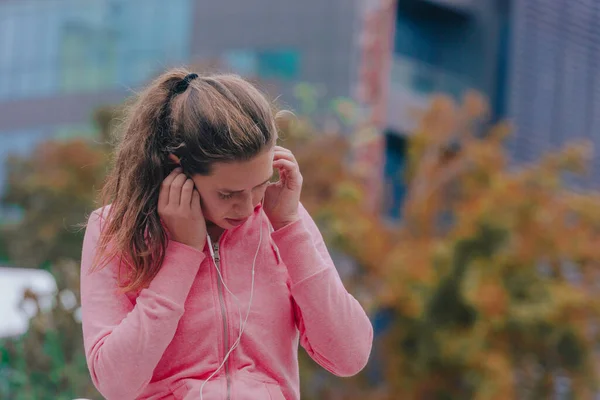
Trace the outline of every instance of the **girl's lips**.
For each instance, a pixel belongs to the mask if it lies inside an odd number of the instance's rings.
[[[225,218],[227,222],[231,225],[236,226],[242,225],[247,219],[235,219]]]

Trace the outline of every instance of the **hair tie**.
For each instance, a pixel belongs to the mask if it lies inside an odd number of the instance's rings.
[[[178,82],[174,88],[173,93],[174,95],[182,93],[186,91],[188,87],[190,82],[195,79],[198,78],[198,74],[194,73],[191,73],[187,75],[179,82]]]

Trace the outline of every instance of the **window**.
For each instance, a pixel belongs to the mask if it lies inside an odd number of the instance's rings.
[[[395,132],[389,131],[385,133],[385,165],[384,169],[385,197],[386,202],[385,207],[385,215],[394,220],[400,220],[402,206],[406,193],[406,187],[405,178],[407,150],[407,138]]]
[[[228,52],[223,56],[223,60],[227,67],[236,73],[243,76],[252,76],[256,75],[258,69],[256,56],[254,52],[247,50],[237,50]]]
[[[54,92],[57,88],[55,75],[56,61],[56,52],[55,37],[52,33],[52,27],[54,14],[49,11],[46,3],[23,2],[0,3],[0,101],[8,99],[45,95]]]
[[[222,57],[225,67],[243,76],[253,76],[267,80],[275,80],[290,81],[298,79],[300,72],[300,56],[297,51],[289,49],[282,49],[280,50],[234,50],[226,52]]]
[[[169,66],[182,64],[189,60],[190,41],[192,28],[191,0],[171,0],[167,7],[165,2],[158,0],[129,0],[114,2],[110,10],[109,17],[112,22],[111,26],[118,36],[117,46],[117,85],[124,86],[136,85],[144,82],[149,79],[155,74]]]
[[[499,119],[504,118],[507,114],[508,67],[509,63],[510,47],[510,34],[511,30],[510,19],[510,13],[508,7],[508,2],[505,3],[506,9],[500,10],[498,17],[499,28],[498,31],[498,49],[497,70],[495,84],[495,91],[493,97],[493,104],[494,118]]]
[[[262,51],[258,52],[258,76],[265,79],[293,80],[299,75],[299,57],[298,52],[291,50],[280,50],[278,51]]]
[[[8,99],[49,95],[59,92],[79,92],[103,90],[115,87],[129,87],[145,81],[167,66],[185,63],[189,58],[189,43],[192,26],[191,0],[171,0],[168,5],[162,0],[152,0],[47,0],[42,2],[0,2],[0,101]]]
[[[397,61],[406,64],[399,73],[406,74],[397,78],[410,83],[411,89],[419,93],[443,92],[459,97],[468,89],[483,87],[484,67],[483,60],[485,45],[483,38],[483,25],[474,16],[457,12],[445,7],[422,1],[400,1],[397,6],[396,25],[394,44],[394,51]]]
[[[115,43],[110,33],[101,28],[80,24],[67,24],[63,28],[61,51],[61,88],[67,92],[77,92],[101,89],[107,87],[113,86],[115,82],[115,70],[116,64]]]

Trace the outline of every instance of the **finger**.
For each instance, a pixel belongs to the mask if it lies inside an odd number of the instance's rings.
[[[276,153],[287,153],[292,154],[291,150],[288,149],[280,146],[275,146],[274,151]]]
[[[181,193],[183,185],[187,179],[186,175],[182,173],[178,175],[170,185],[169,197],[169,201],[168,205],[177,208],[180,203]]]
[[[292,153],[290,152],[292,151],[284,147],[278,145],[274,147],[275,152],[276,151],[280,151]]]
[[[285,183],[289,187],[290,185],[301,184],[302,178],[299,171],[298,165],[295,163],[286,159],[281,159],[274,161],[273,165],[280,170],[281,181]]]
[[[281,158],[274,161],[273,164],[274,167],[279,169],[283,169],[285,171],[291,171],[297,169],[298,169],[298,167],[297,163],[293,162],[294,161],[287,159]]]
[[[191,202],[191,208],[193,215],[201,215],[202,213],[201,207],[200,196],[199,192],[195,189],[193,191]]]
[[[176,176],[182,172],[182,168],[175,168],[163,181],[160,188],[159,194],[158,205],[159,209],[164,209],[167,205],[169,201],[169,196],[170,186]]]
[[[190,207],[192,196],[194,189],[194,184],[192,180],[188,178],[185,182],[182,187],[181,194],[180,203],[180,207],[189,209]]]
[[[274,154],[274,160],[278,160],[283,159],[288,160],[294,163],[298,163],[297,162],[294,155],[291,152],[277,151]]]

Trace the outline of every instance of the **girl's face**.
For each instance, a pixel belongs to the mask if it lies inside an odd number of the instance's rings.
[[[248,161],[213,164],[211,176],[194,175],[192,178],[201,198],[202,209],[205,219],[224,229],[230,229],[241,224],[253,214],[255,208],[262,200],[273,173],[273,165],[274,147],[270,147]]]

